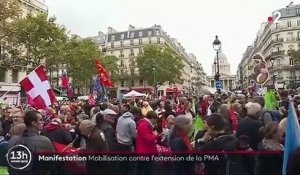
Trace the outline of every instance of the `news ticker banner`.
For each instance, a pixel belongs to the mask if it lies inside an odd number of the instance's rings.
[[[23,170],[30,166],[34,161],[43,162],[108,162],[217,162],[226,161],[225,156],[235,155],[258,154],[282,154],[282,152],[248,151],[249,152],[241,151],[220,151],[198,152],[195,151],[191,152],[172,152],[149,154],[151,153],[143,154],[139,154],[124,152],[99,152],[81,151],[77,151],[65,153],[43,152],[31,152],[26,146],[22,145],[16,145],[9,149],[9,150],[6,158],[9,166],[14,169],[19,170]]]

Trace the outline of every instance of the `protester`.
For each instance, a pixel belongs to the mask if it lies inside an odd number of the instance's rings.
[[[39,136],[39,131],[41,131],[43,127],[43,123],[41,114],[39,112],[35,111],[30,111],[25,113],[24,120],[26,127],[25,131],[23,132],[22,136],[14,136],[9,140],[8,145],[9,143],[9,148],[13,147],[14,145],[21,144],[25,145],[30,151],[35,152],[33,151],[42,152],[54,152],[55,150],[51,142],[47,137],[40,135]],[[28,169],[24,170],[18,170],[9,168],[9,173],[12,175],[16,175],[21,173],[21,172],[25,174],[25,173],[35,175],[46,174],[55,172],[56,170],[53,166],[55,167],[55,163],[49,163],[42,161],[34,160],[32,167],[28,167]]]
[[[117,115],[118,114],[114,111],[110,109],[106,109],[102,112],[103,118],[102,124],[101,122],[100,124],[100,128],[104,133],[108,143],[110,151],[111,150],[116,150],[116,145],[117,141],[115,133],[115,129],[113,127],[114,122],[115,124],[115,119]]]
[[[175,118],[175,124],[171,132],[169,142],[171,150],[178,154],[179,153],[187,152],[191,152],[193,148],[192,147],[191,141],[189,138],[189,134],[192,128],[192,124],[189,117],[188,117],[184,115],[180,115]],[[190,162],[185,161],[187,162],[175,162],[174,161],[172,174],[177,175],[188,175],[192,174],[193,170],[193,164]]]

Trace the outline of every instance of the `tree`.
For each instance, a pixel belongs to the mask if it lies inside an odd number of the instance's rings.
[[[106,69],[112,74],[110,75],[115,75],[117,71],[117,58],[113,56],[104,56],[99,49],[97,45],[93,41],[89,39],[72,38],[68,41],[67,48],[67,53],[65,58],[63,62],[67,65],[67,69],[69,74],[72,78],[74,84],[78,86],[85,87],[91,83],[92,77],[98,73],[96,69],[94,62],[94,58],[98,58]]]
[[[35,67],[42,63],[46,63],[48,65],[57,65],[61,63],[62,59],[65,54],[65,47],[67,39],[66,28],[56,23],[56,18],[54,17],[47,18],[47,14],[39,14],[35,16],[30,15],[25,18],[18,19],[13,22],[10,27],[14,29],[12,32],[10,37],[8,41],[13,47],[9,48],[9,53],[12,54],[11,60],[20,64],[23,66],[32,65],[30,66]]]
[[[293,59],[294,59],[295,64],[299,64],[300,62],[300,49],[296,50],[292,50],[289,52],[289,56]]]
[[[156,83],[164,83],[166,82],[173,83],[181,78],[183,68],[182,57],[169,47],[165,46],[151,45],[149,45],[144,47],[144,54],[138,57],[137,62],[137,64],[141,78],[142,78],[148,82],[153,85]],[[154,82],[154,77],[155,79],[156,82]]]
[[[12,47],[8,45],[7,40],[9,37],[10,39],[12,29],[13,29],[10,24],[13,20],[17,19],[21,14],[20,2],[17,0],[1,0],[0,7],[0,66],[9,67],[6,65],[9,65],[10,61],[9,53],[6,50]],[[18,54],[17,50],[11,50],[12,54]]]

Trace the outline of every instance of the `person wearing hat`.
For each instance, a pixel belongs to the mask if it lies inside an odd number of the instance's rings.
[[[239,137],[243,135],[249,137],[249,143],[250,147],[254,150],[257,150],[257,147],[258,145],[261,141],[263,137],[260,131],[260,128],[263,127],[263,124],[261,120],[260,119],[262,107],[261,106],[259,103],[248,102],[245,106],[247,110],[247,116],[239,122],[237,132],[236,134],[238,138]]]
[[[52,142],[56,142],[58,143],[67,145],[72,142],[72,138],[70,132],[69,132],[62,126],[62,122],[61,119],[57,118],[55,118],[51,120],[51,122],[46,125],[41,132],[41,135],[43,135],[49,138]]]
[[[100,129],[104,132],[106,139],[107,139],[110,150],[116,150],[116,146],[117,140],[114,128],[113,127],[113,126],[115,122],[116,116],[117,118],[117,113],[111,109],[106,109],[101,113],[103,117],[102,123],[98,123],[99,129]]]
[[[79,124],[79,129],[81,133],[84,137],[86,141],[86,148],[83,150],[80,151],[82,151],[86,150],[87,151],[102,152],[109,151],[109,148],[106,137],[103,131],[96,127],[96,124],[90,120],[84,120]],[[99,161],[87,161],[86,164],[86,174],[89,175],[110,175],[112,174],[112,170],[109,165],[110,162],[107,163]]]

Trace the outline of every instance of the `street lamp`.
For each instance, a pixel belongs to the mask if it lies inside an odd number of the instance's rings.
[[[217,63],[218,62],[214,61],[214,67],[215,71],[214,69],[215,75],[217,72]]]
[[[213,43],[213,47],[216,52],[217,56],[216,54],[217,61],[216,59],[217,63],[217,71],[215,75],[215,83],[220,80],[219,65],[219,55],[218,57],[219,52],[221,49],[221,44],[220,40],[219,40],[217,35],[216,34],[215,39]],[[218,87],[217,91],[218,89],[218,93],[220,89]]]
[[[156,75],[155,70],[156,72],[156,66],[154,65],[152,66],[153,78],[153,82],[154,94],[154,98],[156,95]]]

